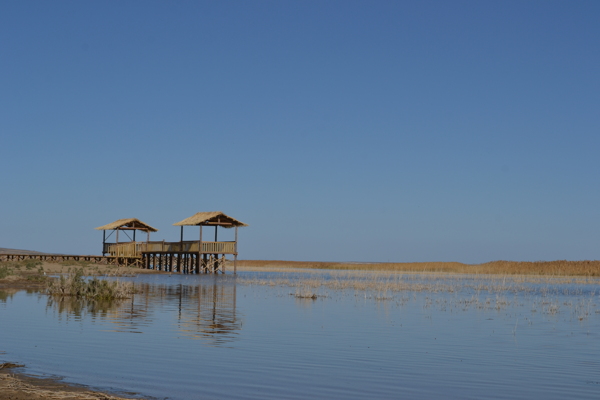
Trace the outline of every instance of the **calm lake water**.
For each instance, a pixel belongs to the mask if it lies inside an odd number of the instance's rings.
[[[292,282],[316,275],[243,272],[235,276],[154,275],[131,278],[144,291],[128,300],[110,304],[88,304],[69,299],[55,300],[42,293],[20,291],[11,293],[0,291],[0,360],[26,364],[25,373],[42,375],[50,373],[72,382],[131,396],[174,400],[193,399],[455,399],[600,399],[600,284],[501,283],[505,289],[497,290],[498,279],[489,285],[483,280],[444,278],[431,283],[429,277],[396,277],[431,284],[427,287],[414,286],[414,290],[392,291],[316,288],[317,299],[297,299],[298,287],[260,284],[260,279],[284,278]],[[317,279],[333,279],[327,272]]]

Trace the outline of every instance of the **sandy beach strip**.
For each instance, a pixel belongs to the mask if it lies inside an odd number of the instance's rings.
[[[59,399],[72,400],[120,400],[129,399],[91,390],[87,387],[69,384],[63,382],[56,378],[45,378],[35,377],[15,372],[15,369],[19,369],[23,366],[11,363],[0,363],[0,400],[55,400]]]

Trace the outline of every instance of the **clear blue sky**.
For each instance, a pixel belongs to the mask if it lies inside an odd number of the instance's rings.
[[[240,258],[253,259],[368,261],[455,261],[474,263],[496,260],[600,259],[600,222],[600,1],[302,1],[60,1],[7,1],[0,3],[0,247],[83,254],[99,254],[102,234],[92,229],[120,218],[136,217],[158,228],[155,239],[177,240],[179,232],[172,224],[199,211],[220,210],[251,225],[240,231]],[[186,237],[197,238],[196,228],[186,228]]]

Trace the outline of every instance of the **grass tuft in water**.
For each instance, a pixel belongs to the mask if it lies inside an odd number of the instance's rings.
[[[316,300],[319,296],[314,292],[310,286],[304,286],[300,288],[297,288],[295,293],[293,294],[295,298],[304,299],[311,299]]]
[[[99,279],[95,277],[88,280],[84,279],[83,269],[79,268],[67,275],[63,275],[48,282],[47,293],[54,296],[74,296],[79,298],[105,300],[127,298],[135,292],[133,283],[116,281],[110,281]]]

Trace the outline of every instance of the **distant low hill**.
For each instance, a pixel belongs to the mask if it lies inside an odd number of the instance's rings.
[[[13,249],[7,248],[0,248],[0,254],[23,254],[27,255],[32,254],[48,254],[50,253],[46,253],[28,250]]]

